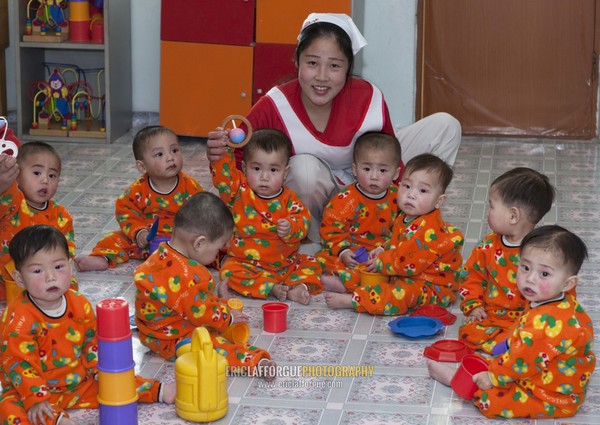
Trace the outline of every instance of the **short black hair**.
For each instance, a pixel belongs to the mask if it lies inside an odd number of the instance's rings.
[[[182,231],[188,233],[205,236],[211,242],[215,241],[224,235],[228,232],[232,232],[234,228],[233,216],[227,205],[217,196],[208,192],[201,192],[189,197],[176,214],[174,221],[174,231]]]
[[[433,154],[429,153],[425,153],[416,156],[410,159],[405,166],[404,175],[408,175],[417,171],[425,171],[433,173],[437,175],[439,179],[439,182],[442,188],[442,193],[446,193],[445,192],[453,177],[453,170],[445,161]]]
[[[505,205],[510,206],[515,205],[519,208],[523,209],[532,223],[538,223],[551,208],[555,195],[555,190],[547,176],[533,169],[525,167],[517,167],[506,172],[495,179],[490,186],[490,192],[495,191]]]
[[[48,251],[56,249],[62,250],[69,259],[69,249],[66,237],[55,227],[41,224],[29,226],[17,232],[10,242],[9,247],[9,254],[15,265],[15,269],[19,270],[26,261],[40,251]]]
[[[583,263],[588,257],[588,253],[586,245],[580,237],[568,230],[558,225],[545,225],[534,229],[523,238],[520,247],[520,254],[528,247],[533,247],[549,251],[562,259],[570,274],[577,275]]]
[[[138,131],[133,140],[132,146],[135,160],[142,160],[144,155],[147,142],[157,135],[167,134],[175,136],[176,139],[177,136],[174,131],[167,127],[159,125],[154,125],[145,127]]]
[[[353,152],[353,160],[356,164],[357,158],[361,152],[373,150],[384,150],[393,156],[393,163],[400,165],[401,159],[401,147],[397,138],[390,134],[383,132],[367,132],[358,137],[354,145]]]
[[[17,156],[17,161],[19,164],[23,163],[28,156],[33,154],[42,153],[47,153],[55,157],[58,162],[59,166],[59,173],[61,170],[62,164],[61,159],[54,147],[47,143],[39,141],[31,141],[33,142],[24,143],[19,149]]]
[[[254,131],[250,140],[243,148],[243,156],[245,160],[258,151],[263,151],[267,153],[276,152],[282,152],[286,159],[286,164],[287,164],[292,153],[292,144],[290,139],[286,134],[279,130],[273,129],[261,129]]]

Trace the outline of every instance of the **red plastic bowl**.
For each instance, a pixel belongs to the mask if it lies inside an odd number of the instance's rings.
[[[464,356],[473,353],[473,350],[468,347],[465,343],[459,340],[449,339],[440,340],[425,348],[424,352],[424,356],[437,361],[444,362],[460,362]]]
[[[414,316],[425,316],[438,319],[446,326],[454,323],[457,317],[446,309],[440,306],[436,305],[427,305],[421,307],[414,312],[409,315]]]

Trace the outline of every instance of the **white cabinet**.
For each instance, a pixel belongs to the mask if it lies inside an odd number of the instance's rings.
[[[16,19],[11,40],[16,47],[17,136],[23,141],[39,140],[49,142],[101,142],[110,143],[128,131],[131,126],[132,103],[131,72],[131,0],[103,0],[104,44],[90,42],[52,41],[61,38],[50,34],[45,35],[49,41],[22,41],[26,33],[27,11],[27,2],[20,0],[10,0],[15,3]],[[54,93],[71,111],[76,108],[79,119],[76,131],[72,131],[70,120],[66,129],[61,129],[61,124],[53,121],[48,130],[38,119],[41,106],[36,100],[46,98],[46,93],[39,92],[48,89],[47,84],[41,88],[35,85],[36,81],[48,81],[54,69],[58,69],[71,90],[67,96]],[[91,106],[89,120],[85,120],[85,106]],[[93,98],[86,96],[92,92]]]

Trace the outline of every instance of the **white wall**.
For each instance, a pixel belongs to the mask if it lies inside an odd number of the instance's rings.
[[[381,88],[386,98],[394,125],[401,126],[411,123],[414,119],[415,77],[415,44],[416,6],[417,0],[354,0],[353,14],[357,22],[369,44],[361,53],[354,72],[363,76]],[[160,60],[160,0],[132,0],[132,50],[133,110],[137,112],[159,112]],[[11,46],[5,51],[7,67],[7,96],[9,110],[16,110],[15,71],[15,41],[11,40]],[[14,22],[14,13],[12,0],[9,4],[9,17],[10,23]]]

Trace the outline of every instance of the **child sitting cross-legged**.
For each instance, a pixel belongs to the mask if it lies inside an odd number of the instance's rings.
[[[359,261],[356,257],[357,251],[361,248],[368,252],[383,245],[391,237],[393,223],[398,214],[398,208],[396,198],[398,188],[393,182],[399,177],[401,158],[401,146],[394,136],[381,132],[369,132],[360,136],[354,144],[352,171],[358,181],[345,187],[329,201],[324,210],[320,230],[323,249],[315,255],[325,271],[320,278],[325,290],[339,293],[352,292],[360,283]]]
[[[292,150],[291,141],[282,131],[270,129],[261,129],[254,132],[250,141],[243,149],[243,172],[237,169],[233,152],[228,147],[219,160],[211,161],[212,178],[221,198],[232,210],[235,223],[235,233],[228,250],[229,257],[221,264],[220,275],[222,280],[227,282],[228,287],[245,296],[264,299],[271,295],[282,301],[287,299],[303,304],[309,304],[311,295],[323,291],[320,279],[321,267],[313,256],[298,253],[301,241],[306,237],[310,222],[310,214],[296,194],[285,186],[284,182],[289,170],[289,160]]]

